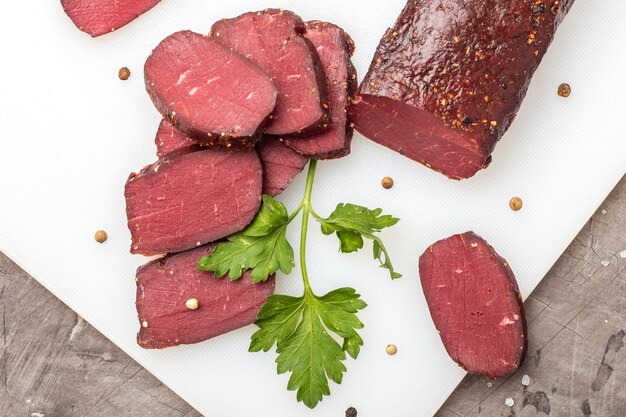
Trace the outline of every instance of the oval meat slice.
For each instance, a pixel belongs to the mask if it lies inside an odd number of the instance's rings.
[[[513,373],[521,364],[525,356],[527,341],[526,323],[522,299],[513,273],[505,260],[498,255],[483,239],[472,232],[466,232],[440,241],[430,246],[419,259],[419,272],[422,286],[432,318],[447,351],[453,360],[469,372],[495,378]]]
[[[197,262],[200,257],[210,254],[216,245],[211,244],[180,253],[169,255],[151,262],[139,268],[136,275],[137,288],[136,303],[140,327],[137,339],[139,345],[147,349],[156,349],[200,342],[245,326],[253,323],[261,307],[274,291],[274,276],[263,282],[253,284],[248,270],[238,281],[231,281],[228,277],[216,279],[213,273],[198,271]],[[197,309],[190,309],[185,305],[192,299],[190,306],[195,307],[193,301],[197,301]]]
[[[159,125],[155,139],[155,144],[157,148],[157,156],[161,158],[169,154],[185,150],[193,147],[198,146],[198,142],[192,139],[187,135],[176,128],[167,120],[163,119]]]
[[[137,174],[132,173],[126,184],[125,193],[128,224],[132,237],[131,253],[154,255],[185,250],[220,239],[243,229],[250,223],[258,210],[261,202],[262,172],[259,159],[255,151],[230,151],[218,149],[209,149],[192,152],[172,154],[145,168]]]
[[[357,87],[357,79],[356,70],[351,60],[354,50],[354,43],[348,34],[339,27],[330,23],[318,21],[308,21],[306,25],[306,32],[305,36],[315,48],[323,65],[326,79],[332,123],[329,129],[316,135],[304,137],[283,137],[282,139],[286,145],[302,155],[317,159],[332,159],[347,156],[350,152],[350,147],[353,135],[353,128],[347,120],[346,106],[353,100]]]
[[[79,29],[94,37],[110,33],[129,23],[158,4],[161,0],[61,0],[62,7],[66,13]]]
[[[189,31],[181,31],[168,36],[155,48],[145,63],[144,71],[146,88],[156,107],[174,126],[198,140],[212,145],[231,146],[252,146],[257,140],[261,128],[268,120],[276,104],[277,90],[267,74],[251,61],[223,46],[209,37]]]
[[[322,66],[314,49],[302,35],[306,31],[304,23],[301,18],[291,12],[277,9],[268,9],[260,12],[249,12],[231,19],[224,19],[217,22],[211,27],[211,36],[226,46],[254,61],[271,76],[278,89],[278,98],[272,121],[265,130],[266,134],[278,135],[295,134],[302,135],[316,133],[329,127],[330,119],[326,106],[327,98],[325,79]]]
[[[296,176],[305,167],[309,160],[308,158],[300,155],[288,147],[275,137],[266,136],[256,146],[263,168],[263,194],[267,194],[273,197],[283,192]]]

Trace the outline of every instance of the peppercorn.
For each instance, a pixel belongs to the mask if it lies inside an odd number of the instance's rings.
[[[345,415],[347,417],[357,417],[357,411],[354,407],[350,407],[346,410]]]
[[[396,345],[394,344],[389,344],[388,346],[387,344],[386,350],[387,354],[391,355],[392,356],[396,354],[398,350]]]
[[[197,299],[196,298],[192,298],[188,300],[187,300],[185,304],[188,309],[191,310],[197,310],[199,306],[199,303]]]
[[[118,74],[119,79],[124,81],[129,79],[129,78],[131,74],[130,70],[126,67],[123,67],[119,69]]]
[[[563,83],[561,84],[560,84],[557,91],[559,96],[564,97],[569,97],[571,93],[571,86],[567,83]]]
[[[390,177],[387,176],[383,178],[381,182],[383,188],[387,189],[391,189],[392,188],[394,184],[394,180]]]
[[[518,197],[514,197],[510,199],[509,204],[510,208],[514,211],[518,211],[522,209],[523,203],[522,199]]]
[[[103,230],[99,230],[95,233],[94,238],[98,243],[104,243],[108,238],[108,237],[107,233]]]

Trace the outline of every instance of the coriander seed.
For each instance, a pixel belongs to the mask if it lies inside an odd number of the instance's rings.
[[[396,354],[398,350],[396,345],[394,344],[388,344],[386,348],[386,352],[387,354],[392,356]]]
[[[124,81],[129,79],[129,78],[131,74],[130,70],[126,67],[123,67],[119,69],[118,74],[119,79]]]
[[[95,233],[94,238],[98,243],[104,243],[108,238],[108,237],[107,233],[103,230],[99,230]]]
[[[569,97],[571,93],[571,86],[567,83],[563,83],[559,85],[557,92],[559,96],[564,97]]]
[[[188,309],[191,310],[197,310],[199,307],[199,301],[195,298],[190,298],[192,299],[188,299],[185,304]]]
[[[383,188],[386,189],[390,189],[392,188],[394,184],[394,180],[391,177],[387,176],[383,178],[381,182]]]
[[[522,209],[523,203],[522,199],[519,197],[514,197],[510,199],[509,204],[510,208],[514,211],[518,211]]]

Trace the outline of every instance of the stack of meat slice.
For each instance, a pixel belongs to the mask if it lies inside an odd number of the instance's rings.
[[[356,74],[350,59],[354,49],[353,42],[343,30],[332,24],[316,21],[306,23],[291,11],[269,9],[215,22],[208,36],[186,31],[176,32],[163,40],[147,59],[144,70],[146,88],[155,106],[163,116],[155,139],[158,161],[129,176],[125,190],[128,224],[132,237],[131,252],[146,255],[170,254],[139,269],[137,303],[141,328],[138,341],[145,348],[158,348],[200,341],[253,322],[260,307],[273,291],[273,284],[234,284],[227,280],[215,280],[207,273],[196,270],[197,259],[211,252],[215,242],[244,229],[253,219],[260,206],[262,194],[279,195],[311,159],[330,159],[348,155],[353,131],[348,122],[346,110],[356,89]]]

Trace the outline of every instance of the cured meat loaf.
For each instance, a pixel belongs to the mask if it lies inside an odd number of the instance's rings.
[[[144,66],[145,83],[146,89],[156,107],[172,124],[185,133],[209,145],[220,145],[226,147],[239,147],[252,146],[257,140],[262,127],[268,120],[276,104],[277,90],[267,74],[254,63],[210,38],[190,31],[181,31],[168,36],[154,49]]]
[[[83,31],[94,37],[110,33],[129,23],[158,4],[161,0],[61,0],[62,7],[66,13],[78,28]]]
[[[494,146],[512,123],[525,95],[532,76],[546,52],[558,25],[573,4],[573,0],[466,0],[409,0],[394,26],[388,29],[380,43],[368,72],[360,86],[360,101],[350,108],[349,117],[363,135],[453,179],[469,178],[479,170],[488,166]]]
[[[172,154],[145,168],[137,174],[131,174],[126,184],[125,191],[128,224],[132,237],[131,253],[154,255],[185,250],[223,238],[241,230],[250,223],[258,210],[261,201],[262,171],[256,151],[209,149],[192,152],[183,151]]]
[[[527,344],[526,322],[522,300],[514,275],[506,261],[502,258],[481,238],[471,231],[444,239],[430,246],[419,259],[419,271],[422,287],[434,323],[445,347],[452,359],[469,372],[485,375],[491,378],[498,378],[514,372],[524,360]]]
[[[297,134],[302,135],[311,134],[324,130],[329,126],[330,118],[327,108],[327,94],[324,73],[315,50],[303,36],[306,31],[304,23],[301,18],[292,12],[276,9],[268,9],[258,12],[249,12],[231,19],[223,19],[215,23],[211,29],[211,36],[226,46],[254,61],[271,76],[278,89],[278,97],[272,121],[265,129],[265,133],[275,135]]]
[[[354,43],[348,34],[339,27],[330,23],[318,21],[308,21],[306,25],[306,31],[305,36],[314,47],[324,68],[332,123],[327,131],[311,136],[298,138],[288,137],[282,137],[285,144],[302,155],[318,159],[330,159],[343,157],[349,154],[353,131],[347,119],[346,106],[353,100],[357,87],[357,79],[356,70],[351,60],[354,50]]]
[[[197,262],[200,257],[210,254],[216,245],[212,244],[155,260],[139,268],[136,275],[137,289],[136,304],[140,326],[140,330],[137,337],[138,344],[147,349],[164,348],[184,344],[197,343],[253,323],[261,307],[274,291],[274,276],[263,282],[253,284],[249,272],[244,273],[238,281],[232,281],[227,278],[216,279],[213,273],[198,271]]]

